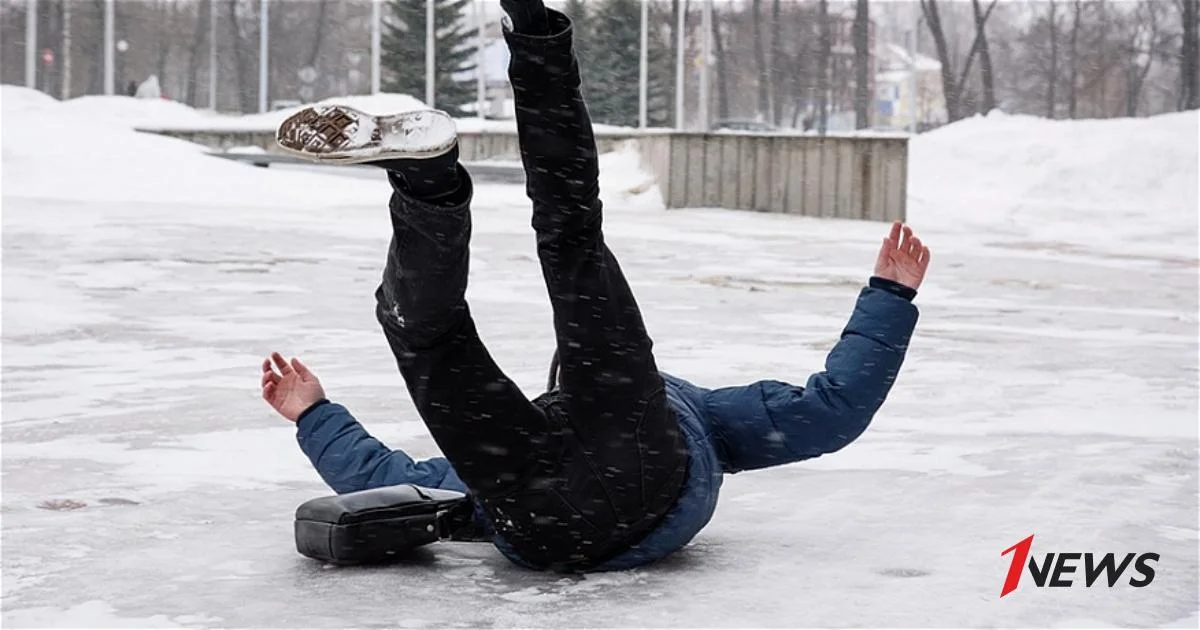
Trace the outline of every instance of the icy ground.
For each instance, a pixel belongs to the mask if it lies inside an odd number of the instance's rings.
[[[1197,115],[1122,123],[1043,123],[1022,119],[973,120],[918,139],[913,147],[911,219],[935,252],[930,277],[917,300],[923,314],[903,374],[871,429],[848,449],[820,460],[730,477],[713,523],[683,552],[649,569],[579,578],[529,573],[510,565],[487,545],[440,544],[393,568],[333,570],[295,553],[290,522],[296,504],[327,492],[296,446],[292,428],[258,399],[258,362],[274,348],[307,359],[333,396],[387,443],[426,457],[436,453],[406,394],[373,316],[373,297],[388,236],[385,183],[344,176],[257,169],[205,157],[193,146],[130,132],[8,86],[3,91],[3,375],[2,622],[7,627],[400,627],[1197,626]],[[708,386],[778,377],[801,382],[822,363],[871,267],[884,225],[709,210],[663,212],[628,155],[604,158],[608,237],[641,300],[663,368]],[[471,302],[482,332],[499,361],[531,396],[539,391],[552,349],[549,318],[521,187],[480,184],[476,196]],[[1019,591],[998,599],[1008,560],[999,553],[1032,533],[1035,552],[1159,552],[1156,580],[1147,588],[1034,589],[1027,575]]]

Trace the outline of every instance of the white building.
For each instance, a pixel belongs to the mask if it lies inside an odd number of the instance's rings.
[[[511,87],[508,80],[507,70],[509,62],[509,50],[504,40],[499,36],[486,39],[483,51],[481,68],[483,72],[485,98],[483,118],[492,119],[512,119],[515,115]],[[474,69],[469,71],[457,73],[454,78],[464,81],[478,80],[478,72]],[[477,103],[463,105],[462,109],[473,112]]]
[[[908,130],[915,119],[919,129],[926,129],[947,123],[948,119],[941,74],[941,63],[935,59],[917,53],[914,57],[904,46],[888,43],[880,48],[878,60],[880,69],[876,76],[876,127],[881,129]]]

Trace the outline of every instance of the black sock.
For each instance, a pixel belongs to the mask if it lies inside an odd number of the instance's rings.
[[[507,13],[512,23],[513,32],[526,35],[549,36],[549,19],[543,0],[501,0],[501,7]]]
[[[399,176],[406,192],[416,199],[429,202],[434,202],[458,192],[461,186],[458,170],[458,162],[459,152],[456,144],[450,151],[437,157],[424,159],[393,159],[370,162],[371,165],[382,167]]]

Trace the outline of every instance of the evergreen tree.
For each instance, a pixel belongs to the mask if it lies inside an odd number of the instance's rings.
[[[638,126],[639,102],[640,7],[639,0],[602,0],[599,6],[588,18],[587,63],[585,77],[587,102],[591,113],[596,122],[626,126]],[[667,55],[662,39],[652,31],[649,35],[648,117],[650,126],[666,125],[670,119],[669,100],[669,63],[665,63]]]
[[[562,11],[571,19],[573,26],[573,47],[580,64],[581,69],[585,76],[590,66],[589,59],[589,43],[591,35],[591,26],[590,13],[586,4],[585,0],[567,0]]]
[[[476,101],[476,80],[474,76],[456,79],[455,75],[475,70],[475,45],[473,33],[468,32],[462,21],[463,10],[472,0],[435,0],[435,107],[454,114],[462,114],[461,106]],[[424,100],[426,93],[426,0],[389,0],[390,18],[384,22],[381,40],[382,54],[381,64],[387,74],[383,87],[386,91],[405,94]]]

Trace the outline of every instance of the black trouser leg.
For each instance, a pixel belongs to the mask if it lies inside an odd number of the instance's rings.
[[[503,494],[536,469],[549,433],[545,416],[496,365],[478,336],[465,299],[469,260],[471,182],[466,172],[460,169],[457,193],[438,195],[437,205],[412,198],[401,180],[390,173],[394,191],[390,205],[393,234],[383,280],[377,292],[377,315],[416,407],[438,445],[471,490],[481,498]]]
[[[568,423],[578,452],[568,459],[566,498],[594,527],[613,532],[614,539],[596,544],[602,548],[664,514],[677,499],[686,465],[686,448],[677,421],[669,407],[638,306],[617,261],[603,240],[601,203],[598,197],[598,157],[590,119],[581,94],[579,69],[572,52],[570,22],[561,13],[549,11],[550,37],[535,37],[505,32],[512,54],[509,76],[514,89],[518,130],[540,260],[553,311],[561,369],[560,385]]]

